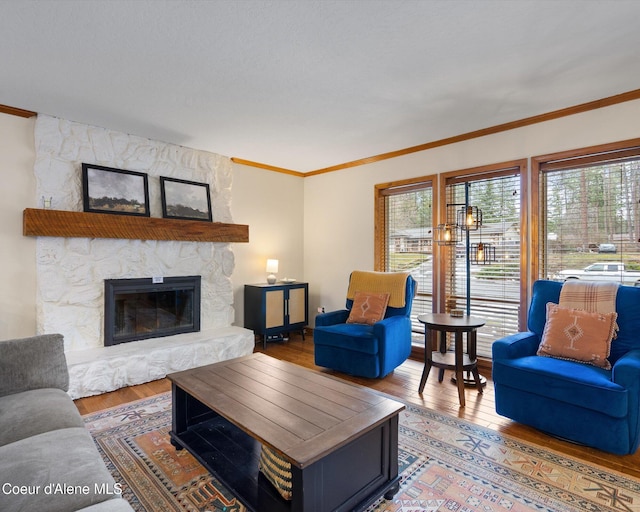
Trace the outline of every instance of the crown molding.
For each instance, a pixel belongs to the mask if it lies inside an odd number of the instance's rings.
[[[234,157],[230,158],[234,163],[249,166],[300,177],[307,177],[356,167],[452,144],[553,120],[630,101],[640,99],[640,88],[624,93],[533,116],[519,120],[481,129],[450,137],[402,149],[307,172],[302,172]],[[35,112],[0,104],[0,113],[8,114],[26,118],[34,117],[38,114]]]
[[[36,112],[26,110],[18,108],[0,104],[0,113],[8,114],[17,116],[25,118],[30,118],[38,115]]]
[[[235,157],[230,158],[234,163],[263,169],[271,171],[276,172],[292,175],[300,177],[304,177],[305,173],[293,170],[278,167],[266,164],[243,159]]]
[[[640,88],[631,91],[581,104],[518,120],[442,139],[411,147],[353,161],[305,173],[305,177],[346,169],[406,155],[489,135],[511,130],[573,115],[634,100],[640,99]]]

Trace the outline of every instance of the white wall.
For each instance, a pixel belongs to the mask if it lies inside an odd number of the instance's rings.
[[[35,156],[34,145],[34,128],[35,118],[27,119],[0,113],[0,267],[2,275],[2,286],[0,286],[0,340],[34,335],[36,331],[36,304],[35,239],[22,236],[22,211],[28,207],[36,207],[35,188],[35,180],[33,169]]]
[[[601,109],[417,153],[353,168],[304,178],[304,259],[305,279],[310,285],[310,311],[313,318],[318,306],[324,306],[328,311],[344,306],[348,275],[353,269],[373,270],[374,258],[374,185],[393,181],[491,164],[640,137],[640,100]]]
[[[528,157],[576,148],[640,137],[640,100],[577,115],[363,166],[305,178],[234,164],[231,207],[233,222],[249,225],[250,243],[232,245],[236,267],[232,279],[236,325],[243,325],[243,284],[265,281],[266,258],[280,259],[279,277],[303,279],[310,284],[310,313],[312,320],[319,305],[332,309],[343,306],[348,276],[352,269],[373,269],[374,217],[374,184]],[[2,221],[0,225],[0,264],[11,282],[0,290],[0,338],[35,334],[35,241],[22,236],[22,212],[24,208],[37,206],[33,173],[34,148],[33,137],[33,121],[0,114],[0,164]]]
[[[265,266],[267,258],[274,258],[279,260],[278,280],[286,277],[304,280],[303,240],[304,236],[303,226],[304,178],[242,165],[234,164],[231,209],[234,223],[249,225],[249,243],[237,243],[232,246],[235,257],[235,269],[232,278],[234,293],[235,325],[244,326],[244,285],[266,282]]]
[[[233,164],[231,200],[232,222],[249,225],[250,243],[231,243],[236,266],[231,277],[235,312],[235,325],[243,326],[244,311],[243,304],[244,284],[266,281],[265,265],[267,257],[280,259],[279,278],[288,277],[303,280],[303,179],[299,177]],[[22,236],[22,211],[28,207],[42,207],[36,196],[34,131],[35,119],[25,119],[0,113],[0,219],[0,267],[3,271],[4,284],[0,288],[0,339],[4,339],[34,335],[37,331],[36,302],[36,238]]]

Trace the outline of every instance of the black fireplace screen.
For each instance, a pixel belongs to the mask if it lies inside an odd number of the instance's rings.
[[[172,335],[200,330],[200,276],[130,279],[105,280],[105,314],[104,345],[108,346],[138,340]]]

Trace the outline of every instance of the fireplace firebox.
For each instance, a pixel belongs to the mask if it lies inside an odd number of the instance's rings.
[[[185,276],[181,277],[126,279],[115,279],[105,280],[105,312],[104,345],[109,346],[131,341],[172,335],[200,331],[200,290],[201,276]]]

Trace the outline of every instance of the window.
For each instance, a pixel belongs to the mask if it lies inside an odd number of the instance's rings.
[[[424,338],[416,333],[424,333],[424,326],[417,321],[417,315],[432,312],[433,284],[433,247],[432,240],[433,196],[432,181],[428,177],[417,180],[376,186],[376,261],[376,269],[382,271],[409,271],[417,282],[417,292],[413,303],[411,316],[413,329],[416,334],[415,342],[423,346]]]
[[[455,223],[461,209],[471,205],[477,207],[482,213],[482,225],[476,230],[463,230],[457,246],[446,246],[442,247],[445,303],[445,311],[458,307],[486,321],[485,325],[478,330],[477,352],[480,357],[491,358],[491,344],[497,339],[520,330],[525,313],[520,304],[526,304],[526,289],[522,278],[525,258],[521,249],[526,230],[524,222],[521,180],[525,177],[526,161],[496,165],[475,170],[461,171],[444,176],[446,204],[441,203],[442,218]],[[483,255],[480,259],[477,253],[479,244],[483,244]]]
[[[437,177],[425,177],[410,181],[376,185],[376,269],[384,271],[409,271],[418,283],[418,291],[412,307],[412,323],[416,346],[424,347],[424,325],[417,321],[417,315],[437,311],[448,311],[453,307],[465,308],[469,281],[471,314],[486,319],[486,325],[478,331],[478,356],[491,358],[491,345],[494,340],[520,330],[525,313],[520,305],[526,302],[526,286],[520,278],[526,259],[521,256],[522,239],[528,233],[521,219],[526,217],[522,211],[522,185],[527,162],[523,160],[441,175],[441,188],[433,188]],[[457,217],[456,209],[465,204],[466,192],[470,202],[482,209],[484,217],[482,229],[472,233],[457,246],[442,247],[434,244],[435,215],[444,221],[449,204],[454,206],[452,216]],[[495,260],[478,262],[477,245],[480,241],[495,252]]]
[[[632,285],[640,285],[640,279],[635,277],[633,271],[640,271],[640,140],[636,140],[543,157],[534,158],[533,163],[539,177],[540,216],[539,241],[540,253],[538,275],[543,278],[559,280],[584,278],[600,280],[610,280]]]

